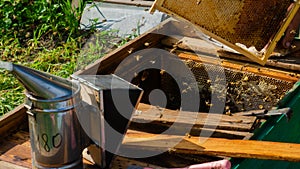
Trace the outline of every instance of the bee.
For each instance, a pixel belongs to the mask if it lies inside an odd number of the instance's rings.
[[[147,47],[151,45],[150,44],[149,42],[145,42],[144,45],[145,46]]]
[[[144,81],[148,78],[149,74],[149,72],[145,71],[144,71],[142,75],[141,80]]]
[[[156,61],[153,60],[148,62],[152,63],[150,64],[155,64]]]
[[[186,133],[185,135],[186,137],[191,138],[191,137],[190,133]]]
[[[130,48],[128,51],[129,55],[130,54],[133,52],[134,48]]]
[[[142,57],[143,56],[137,55],[135,57],[136,61],[139,61]]]

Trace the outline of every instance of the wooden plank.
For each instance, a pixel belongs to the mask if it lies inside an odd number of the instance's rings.
[[[217,59],[203,56],[199,57],[198,55],[177,50],[175,53],[177,54],[179,58],[187,60],[189,59],[198,62],[203,62],[213,64],[217,63],[226,68],[254,73],[258,75],[260,75],[274,78],[279,79],[286,81],[293,82],[297,82],[300,77],[300,74],[297,74],[293,72],[283,71],[266,67],[263,67],[251,64],[238,62],[239,61],[228,60],[224,59],[218,60]]]
[[[1,155],[0,156],[0,168],[7,168],[14,167],[10,169],[22,169],[31,168],[31,157],[29,136],[29,132],[22,132],[18,131],[12,138],[11,136],[6,139],[5,142],[2,142],[0,148]],[[142,159],[133,159],[116,156],[112,162],[111,168],[114,169],[133,167],[142,167],[161,168],[165,167],[158,167],[163,164],[172,167],[181,167],[201,162],[206,162],[218,159],[214,157],[202,156],[197,158],[197,161],[193,161],[192,159],[187,158],[187,155],[182,155],[186,158],[182,158],[178,153],[178,156],[174,156],[174,154],[166,153],[165,154],[161,154],[155,157],[148,158]],[[92,163],[94,162],[89,161],[83,158],[84,168],[89,169],[93,169],[100,168]],[[9,145],[13,145],[7,151],[6,147],[5,150],[3,148],[8,146]],[[164,159],[164,162],[159,161]]]
[[[173,168],[171,169],[177,168],[186,169],[191,165],[198,164],[215,161],[222,159],[223,158],[219,158],[207,156],[180,154],[175,154],[167,152],[152,157],[144,158],[136,158],[134,159],[130,158],[126,158],[118,156],[115,159],[112,164],[111,169],[162,169]],[[189,167],[192,168],[194,167]]]
[[[18,129],[23,127],[23,128],[28,126],[27,119],[26,109],[24,106],[24,104],[22,104],[15,108],[14,110],[7,113],[3,115],[0,119],[0,135],[2,138],[9,134],[10,132]]]
[[[194,37],[196,31],[194,27],[185,23],[176,20],[172,18],[169,18],[161,23],[157,26],[153,28],[136,38],[130,41],[126,44],[120,47],[109,53],[103,57],[97,60],[83,69],[78,71],[73,74],[76,75],[84,75],[109,74],[113,73],[117,66],[127,57],[137,51],[149,48],[161,48],[161,44],[160,42],[163,38],[179,34],[185,36],[189,36]]]
[[[11,135],[5,138],[1,138],[0,155],[0,160],[15,164],[19,166],[21,166],[29,168],[31,167],[31,155],[29,137],[29,133],[25,131],[20,131],[12,133],[11,134]]]
[[[23,143],[15,146],[0,156],[0,160],[15,164],[19,166],[25,167],[27,168],[31,168],[31,156],[30,143],[31,142],[27,141]]]
[[[288,56],[279,56],[281,57],[276,56],[270,57],[267,61],[265,65],[265,66],[274,67],[279,68],[277,69],[282,69],[299,72],[300,70],[300,61],[299,56],[297,56],[293,54],[292,54]],[[243,62],[252,63],[254,62],[240,54],[230,52],[222,50],[219,50],[218,52],[220,56],[220,57],[225,58],[238,60]]]
[[[196,52],[197,53],[202,53],[208,56],[215,56],[217,55],[217,51],[219,48],[211,43],[209,43],[206,41],[199,38],[201,37],[189,37],[180,35],[172,36],[174,37],[169,37],[162,39],[161,43],[166,46],[171,47],[172,47],[175,49],[179,49]]]
[[[183,128],[186,125],[193,125],[195,129],[201,129],[204,125],[206,129],[207,128],[227,130],[238,131],[250,131],[251,128],[256,118],[257,117],[232,116],[220,114],[207,113],[189,112],[185,111],[181,113],[185,115],[183,116],[185,117],[179,116],[179,112],[174,110],[166,109],[161,108],[150,105],[140,103],[138,106],[139,113],[133,116],[132,122],[139,123],[152,123],[154,127],[154,125],[164,125],[169,127],[175,122],[182,125]]]
[[[123,169],[131,167],[133,168],[137,167],[137,169],[141,169],[143,168],[141,167],[146,167],[158,169],[160,169],[163,167],[159,167],[159,166],[147,163],[135,160],[136,159],[130,159],[118,156],[113,160],[111,167],[109,168],[112,169]],[[141,168],[139,168],[140,166]]]
[[[213,45],[213,42],[210,43],[205,40],[201,39],[199,38],[201,37],[187,37],[180,35],[178,35],[171,38],[170,37],[163,39],[161,43],[166,46],[170,47],[174,47],[174,44],[177,44],[176,48],[195,52],[198,54],[204,54],[208,56],[217,56],[217,55],[221,58],[225,58],[237,60],[242,61],[240,62],[254,63],[252,60],[238,53],[232,52],[231,53],[229,48],[225,50],[220,46]],[[300,61],[299,57],[287,56],[289,57],[276,57],[274,56],[267,60],[265,66],[270,66],[282,69],[284,69],[292,71],[300,71],[300,64],[299,66]],[[221,45],[223,44],[218,44]]]
[[[12,169],[23,169],[32,168],[31,146],[30,143],[29,137],[29,133],[25,131],[18,131],[10,136],[9,136],[4,139],[1,139],[0,144],[0,168],[7,169],[5,168]],[[88,161],[84,159],[83,158],[84,168],[88,169],[92,169],[99,168]],[[118,159],[118,160],[121,164],[123,161],[119,161],[120,159]],[[129,164],[128,162],[125,164]]]
[[[219,138],[236,139],[247,139],[253,135],[253,133],[240,131],[228,130],[213,129],[207,128],[200,128],[194,127],[188,131],[187,130],[187,129],[181,126],[177,126],[175,130],[170,131],[172,135],[173,134],[176,135],[176,134],[185,132],[190,135],[194,136],[198,136],[201,134],[210,133],[208,134],[212,136],[211,137]],[[129,129],[134,130],[158,134],[163,132],[167,130],[171,126],[170,124],[158,123],[160,124],[148,122],[150,123],[141,123],[131,122],[129,128]]]
[[[136,0],[94,0],[100,2],[112,3],[124,5],[129,5],[141,7],[151,7],[153,3],[153,1]],[[79,0],[72,0],[72,6],[75,8],[79,7],[78,6]]]
[[[153,3],[153,1],[137,0],[103,0],[105,1],[99,0],[95,0],[98,1],[102,2],[113,3],[127,5],[131,5],[145,7],[151,7]]]
[[[126,44],[116,49],[104,56],[104,57],[97,60],[83,69],[78,71],[73,74],[75,75],[88,75],[111,74],[124,59],[131,54],[132,54],[137,51],[148,48],[157,47],[160,41],[164,36],[163,32],[169,30],[172,24],[172,20],[167,20],[163,22],[158,26],[150,30],[138,37],[130,41]]]
[[[241,158],[251,158],[271,160],[282,160],[294,162],[300,162],[300,144],[290,143],[285,143],[265,141],[245,140],[233,140],[217,138],[209,138],[186,136],[179,136],[159,134],[153,134],[128,130],[122,145],[120,151],[136,150],[161,151],[170,151],[178,153],[195,154],[211,155],[218,156],[223,156]],[[177,144],[175,144],[179,141],[177,140],[182,140]]]
[[[4,169],[4,168],[7,169],[29,169],[26,167],[24,167],[16,165],[12,163],[9,163],[4,161],[0,161],[0,167]]]

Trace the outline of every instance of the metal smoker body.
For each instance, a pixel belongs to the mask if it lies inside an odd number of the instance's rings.
[[[80,88],[78,84],[78,89],[71,95],[64,97],[46,100],[44,99],[38,99],[27,93],[25,104],[28,110],[27,112],[28,116],[33,162],[33,167],[38,168],[72,168],[77,169],[83,168],[82,163],[82,151],[84,147],[88,145],[89,141],[82,129],[75,112],[76,103],[80,103],[80,96],[79,94]]]
[[[19,65],[5,62],[0,62],[0,68],[4,68],[12,72],[24,86],[27,89],[26,94],[25,105],[28,110],[27,112],[29,121],[30,138],[32,149],[32,160],[33,168],[46,169],[46,168],[79,169],[83,168],[82,157],[82,150],[92,144],[96,144],[101,149],[100,158],[96,163],[101,165],[102,168],[108,167],[118,149],[129,124],[131,116],[143,93],[141,89],[114,75],[87,76],[73,77],[74,80],[68,80],[42,72]],[[118,103],[114,103],[113,93],[122,99]],[[118,136],[110,134],[112,129],[118,132]],[[125,100],[129,99],[130,105]],[[129,94],[129,97],[125,97]]]

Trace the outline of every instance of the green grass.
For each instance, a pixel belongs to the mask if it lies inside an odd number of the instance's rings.
[[[7,61],[26,66],[42,71],[66,78],[72,74],[77,70],[82,69],[87,65],[98,59],[110,50],[124,44],[139,35],[133,34],[126,38],[121,39],[116,36],[117,31],[107,31],[97,32],[92,25],[88,31],[79,30],[80,20],[85,4],[90,2],[79,0],[79,8],[72,9],[71,0],[2,0],[0,4],[0,17],[3,22],[0,22],[0,55],[2,61]],[[12,110],[17,106],[24,102],[24,88],[15,77],[8,72],[0,69],[0,116]]]
[[[79,30],[80,18],[85,4],[82,1],[77,9],[72,9],[70,0],[24,0],[3,0],[0,5],[0,17],[3,22],[0,22],[0,55],[2,61],[7,61],[23,65],[63,77],[68,77],[74,72],[79,54],[83,44],[86,42],[89,36],[94,30],[86,31]],[[24,89],[20,83],[8,72],[4,70],[0,70],[0,116],[15,108],[17,106],[23,103],[24,99]]]

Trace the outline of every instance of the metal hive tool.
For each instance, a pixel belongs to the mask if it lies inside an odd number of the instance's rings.
[[[262,65],[264,65],[271,54],[299,8],[300,4],[300,0],[295,0],[292,8],[288,13],[287,10],[292,3],[286,0],[262,0],[258,1],[248,0],[156,0],[153,5],[151,11],[152,13],[156,9],[171,15],[179,19],[182,19],[192,23],[204,33],[207,35],[242,54],[256,62]]]

